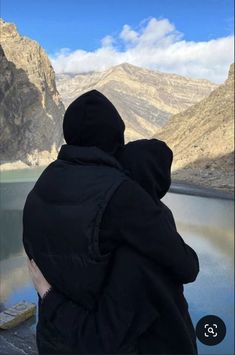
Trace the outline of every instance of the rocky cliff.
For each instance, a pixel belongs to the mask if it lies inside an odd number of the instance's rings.
[[[86,91],[93,89],[97,89],[107,96],[114,104],[123,118],[126,124],[126,141],[144,138],[152,137],[158,127],[162,127],[169,119],[171,115],[182,111],[209,95],[209,93],[218,86],[206,80],[195,80],[177,75],[148,70],[124,63],[101,73],[93,73],[74,75],[69,75],[65,74],[57,76],[57,86],[66,107],[70,103],[77,97]]]
[[[16,29],[15,25],[0,20],[1,34],[1,43],[0,56],[1,60],[0,77],[0,117],[1,129],[0,133],[1,155],[1,169],[21,167],[32,165],[42,165],[47,164],[56,157],[58,149],[63,142],[62,129],[62,122],[64,111],[64,106],[56,88],[54,71],[44,50],[40,47],[38,43],[25,37],[20,36]]]
[[[234,63],[229,68],[228,78],[225,83],[213,91],[208,97],[181,113],[173,116],[171,118],[164,128],[157,131],[156,137],[166,141],[173,150],[174,154],[173,175],[176,179],[190,181],[204,185],[226,190],[234,190]]]

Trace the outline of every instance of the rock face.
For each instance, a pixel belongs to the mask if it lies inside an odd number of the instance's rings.
[[[230,67],[228,77],[224,84],[215,89],[209,96],[180,114],[172,116],[164,128],[157,131],[156,137],[167,142],[174,152],[173,176],[181,180],[190,181],[208,186],[226,190],[234,190],[234,89],[234,63]]]
[[[97,89],[105,95],[114,103],[125,122],[126,126],[126,141],[152,137],[158,128],[163,126],[169,119],[172,114],[181,112],[210,94],[210,92],[218,86],[206,80],[195,80],[177,75],[158,72],[140,68],[129,64],[124,63],[101,73],[94,73],[74,75],[70,75],[64,74],[57,76],[57,87],[66,106],[83,93],[92,89]]]
[[[31,165],[42,165],[47,164],[56,157],[58,149],[63,142],[62,129],[62,122],[64,111],[64,107],[56,88],[54,71],[46,54],[37,42],[19,35],[14,24],[9,24],[0,19],[1,33],[1,41],[0,56],[1,60],[0,79],[0,111],[1,129],[0,133],[1,155],[1,169],[20,167]]]

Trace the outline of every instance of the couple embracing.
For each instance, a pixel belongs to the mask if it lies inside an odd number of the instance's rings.
[[[23,217],[23,243],[28,259],[29,270],[38,295],[38,321],[36,329],[36,340],[39,354],[197,354],[196,337],[184,293],[183,285],[194,281],[199,271],[198,257],[193,249],[187,245],[177,231],[172,212],[161,200],[171,185],[171,167],[173,155],[169,147],[158,139],[140,140],[124,144],[124,123],[113,104],[100,92],[92,90],[77,98],[66,110],[63,123],[63,131],[66,144],[62,145],[57,158],[43,172],[28,195],[25,203]]]

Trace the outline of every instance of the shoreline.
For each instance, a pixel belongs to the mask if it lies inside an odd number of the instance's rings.
[[[206,187],[192,182],[185,182],[187,181],[173,179],[170,187],[169,192],[188,195],[204,197],[213,198],[218,198],[223,199],[234,200],[234,192],[230,191],[220,190],[210,187]]]

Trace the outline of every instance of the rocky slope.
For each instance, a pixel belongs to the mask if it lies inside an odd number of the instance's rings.
[[[56,157],[58,149],[63,142],[62,129],[62,122],[64,111],[64,107],[55,84],[55,75],[47,55],[37,42],[24,37],[20,36],[16,29],[15,25],[0,20],[1,34],[1,42],[0,57],[1,61],[0,76],[0,119],[1,129],[0,133],[1,155],[1,170],[34,165],[42,165],[46,164]]]
[[[230,67],[228,77],[224,84],[215,89],[209,96],[180,114],[173,115],[165,127],[157,131],[156,138],[166,141],[173,150],[174,154],[173,175],[175,178],[225,190],[234,190],[234,63]]]
[[[66,107],[70,103],[77,97],[88,90],[97,89],[107,96],[114,104],[123,118],[126,124],[126,141],[151,137],[155,133],[157,128],[163,126],[168,120],[171,115],[182,111],[209,95],[211,91],[218,86],[206,80],[195,80],[177,75],[148,70],[124,63],[100,73],[93,73],[74,75],[63,74],[57,76],[57,86]]]

